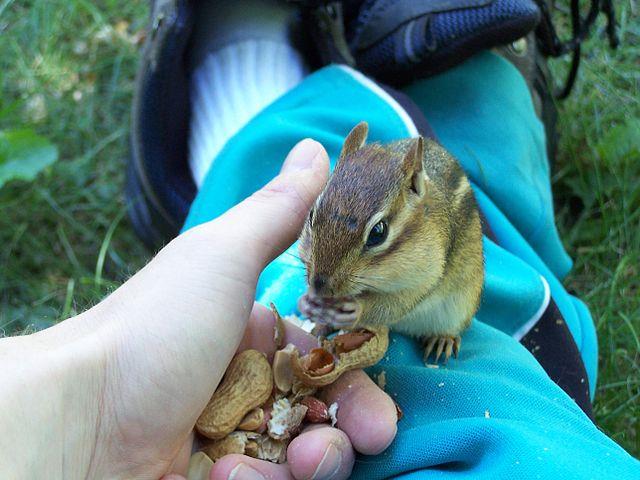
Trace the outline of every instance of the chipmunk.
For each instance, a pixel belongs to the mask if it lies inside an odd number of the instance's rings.
[[[436,363],[443,352],[446,363],[452,353],[457,357],[461,342],[460,334],[468,327],[479,305],[484,276],[481,221],[470,183],[456,160],[436,142],[422,137],[402,140],[384,145],[377,143],[365,145],[369,124],[361,121],[347,136],[334,172],[309,213],[300,237],[299,252],[306,269],[309,289],[299,302],[300,312],[311,320],[340,328],[353,328],[359,325],[389,325],[394,330],[424,340],[424,363],[434,351]]]

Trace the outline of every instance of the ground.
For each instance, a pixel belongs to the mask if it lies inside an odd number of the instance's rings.
[[[58,146],[60,160],[40,174],[34,182],[12,182],[0,189],[0,282],[0,334],[12,334],[44,328],[90,306],[119,285],[152,256],[139,243],[128,224],[122,192],[130,110],[137,54],[142,43],[147,11],[144,3],[107,0],[96,3],[86,0],[26,1],[0,0],[0,129],[30,127]],[[566,246],[576,265],[565,285],[588,303],[597,325],[600,351],[600,374],[595,403],[597,425],[632,454],[640,457],[640,46],[640,23],[635,0],[617,2],[623,44],[615,53],[606,46],[601,23],[587,45],[578,81],[571,98],[560,103],[560,146],[552,177],[559,227]],[[566,62],[556,61],[552,67],[557,74],[566,70]]]

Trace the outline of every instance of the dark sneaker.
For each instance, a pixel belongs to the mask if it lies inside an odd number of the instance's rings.
[[[481,50],[511,43],[525,36],[534,30],[540,19],[540,11],[532,0],[347,0],[343,2],[331,2],[313,9],[319,37],[325,36],[327,40],[336,44],[336,49],[325,48],[320,40],[320,54],[326,63],[338,61],[352,62],[359,69],[377,79],[394,86],[406,84],[415,79],[430,76],[458,64]],[[328,56],[333,52],[344,53],[344,59]],[[345,54],[344,43],[349,50]],[[345,39],[338,38],[342,32]]]
[[[368,0],[362,6],[361,13],[349,29],[349,43],[358,66],[366,72],[392,84],[403,83],[419,78],[423,78],[443,71],[461,62],[482,50],[513,42],[526,35],[536,27],[540,17],[538,7],[530,0],[472,0],[420,1]]]
[[[139,64],[132,115],[131,138],[131,152],[128,166],[126,192],[130,207],[130,217],[137,233],[149,247],[157,247],[177,235],[197,191],[188,166],[188,141],[190,112],[188,76],[185,67],[185,53],[190,37],[194,17],[192,2],[185,0],[166,1],[159,0],[152,5],[149,30]]]

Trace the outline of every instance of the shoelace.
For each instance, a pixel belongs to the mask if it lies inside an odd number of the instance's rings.
[[[570,8],[572,33],[571,39],[564,41],[560,40],[552,21],[550,9],[546,0],[535,0],[541,11],[542,19],[536,33],[539,40],[542,52],[545,56],[559,57],[571,52],[572,54],[571,66],[563,88],[554,95],[559,99],[565,99],[570,93],[575,83],[581,59],[581,44],[588,37],[591,28],[600,13],[604,14],[607,19],[606,31],[611,48],[615,49],[619,45],[613,0],[591,0],[589,12],[584,19],[580,17],[579,0],[571,0]]]

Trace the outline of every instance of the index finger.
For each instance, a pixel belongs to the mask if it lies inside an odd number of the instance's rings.
[[[255,349],[265,353],[271,362],[276,349],[274,336],[275,318],[270,309],[258,303],[254,303],[248,324],[243,338],[238,349],[239,352],[247,349]],[[285,327],[283,344],[293,343],[303,354],[317,346],[318,342],[316,337],[293,324],[285,320],[284,325]]]

